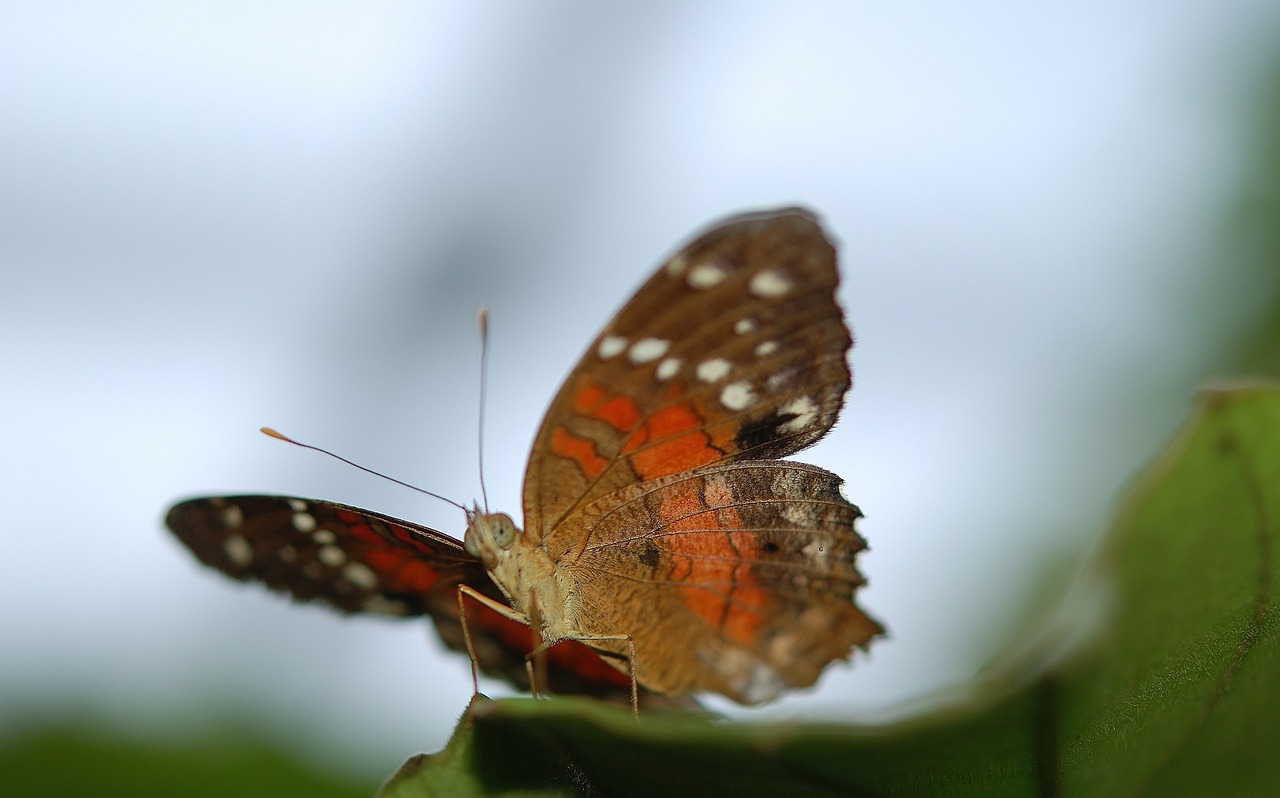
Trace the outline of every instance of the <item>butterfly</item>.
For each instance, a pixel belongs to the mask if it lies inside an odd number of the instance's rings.
[[[523,482],[524,527],[507,514],[469,511],[463,542],[426,527],[335,502],[276,496],[231,496],[188,499],[169,510],[166,525],[204,563],[238,580],[261,582],[300,601],[320,601],[343,612],[431,618],[446,646],[468,651],[479,670],[528,689],[533,678],[528,656],[538,647],[549,690],[616,699],[637,688],[646,703],[716,692],[745,705],[771,700],[787,689],[812,686],[827,665],[867,646],[884,628],[855,604],[855,593],[865,582],[854,561],[866,544],[855,528],[862,512],[841,494],[842,478],[822,468],[782,459],[819,441],[835,424],[851,379],[846,357],[853,341],[836,302],[836,250],[811,212],[791,208],[736,216],[707,230],[665,262],[608,323],[562,384],[538,429]]]

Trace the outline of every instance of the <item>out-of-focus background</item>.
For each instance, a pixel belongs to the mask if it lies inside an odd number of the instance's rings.
[[[970,678],[1069,576],[1129,478],[1178,425],[1197,384],[1224,372],[1275,295],[1275,148],[1280,7],[1266,0],[1087,2],[1049,9],[1018,3],[731,2],[616,4],[447,2],[4,4],[0,38],[0,336],[3,547],[0,557],[0,746],[48,728],[197,746],[204,735],[246,728],[323,772],[373,785],[412,753],[439,749],[471,694],[466,659],[443,651],[423,624],[337,618],[204,571],[160,526],[166,506],[185,495],[275,491],[349,502],[461,534],[457,510],[257,434],[263,423],[464,502],[476,497],[477,305],[493,312],[486,477],[491,505],[516,511],[528,445],[550,395],[593,335],[661,258],[724,214],[797,203],[816,209],[842,243],[843,299],[856,335],[855,382],[841,425],[803,459],[839,472],[866,513],[865,605],[892,633],[851,668],[833,667],[817,689],[738,717],[870,720],[897,715]]]

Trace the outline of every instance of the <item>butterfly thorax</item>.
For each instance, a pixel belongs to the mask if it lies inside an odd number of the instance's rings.
[[[528,617],[539,626],[541,634],[548,640],[562,639],[576,629],[576,615],[572,610],[573,581],[568,570],[556,568],[547,549],[519,528],[508,514],[473,512],[470,516],[463,544],[467,552],[479,558],[491,577],[511,602],[512,606]]]

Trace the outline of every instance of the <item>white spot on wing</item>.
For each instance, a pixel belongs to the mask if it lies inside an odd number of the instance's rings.
[[[757,400],[749,381],[741,380],[725,386],[721,391],[720,400],[725,407],[731,410],[742,410],[750,406]]]
[[[378,582],[377,576],[369,567],[362,563],[353,561],[348,563],[343,567],[342,575],[347,581],[364,590],[372,590],[377,586]]]
[[[666,269],[671,276],[678,276],[684,273],[687,266],[687,259],[684,254],[678,254],[668,262]]]
[[[771,374],[766,381],[766,389],[772,392],[776,392],[786,386],[791,380],[795,373],[795,369],[788,368]]]
[[[810,427],[817,421],[819,414],[819,407],[807,396],[800,396],[783,405],[780,409],[781,414],[794,414],[795,417],[780,425],[779,430],[788,433],[798,432]]]
[[[346,555],[338,546],[327,545],[321,547],[318,553],[317,558],[324,564],[331,567],[337,567],[343,564],[346,560]]]
[[[689,270],[687,280],[690,287],[697,289],[704,289],[712,287],[724,281],[728,275],[727,270],[721,265],[714,263],[699,263]]]
[[[234,565],[241,567],[247,566],[253,559],[253,548],[242,535],[232,535],[224,540],[223,545],[224,552]]]
[[[775,697],[786,685],[772,668],[753,655],[739,649],[726,648],[716,652],[714,665],[718,671],[726,675],[742,696],[743,700],[748,703],[759,703]],[[710,661],[709,652],[700,652],[700,658]],[[786,660],[786,656],[776,656],[775,659]]]
[[[632,345],[629,352],[629,358],[633,364],[641,364],[653,361],[665,354],[670,345],[670,341],[654,338],[644,338]]]
[[[600,341],[597,351],[600,358],[605,359],[610,359],[623,351],[626,347],[628,342],[626,338],[619,336],[607,336]]]
[[[807,510],[805,505],[793,502],[788,502],[782,506],[782,514],[785,520],[794,527],[802,529],[811,528],[814,520],[810,512]]]
[[[766,357],[778,351],[780,345],[775,341],[764,341],[757,345],[754,351],[755,355],[759,357]]]
[[[758,323],[753,319],[748,317],[738,320],[734,325],[734,331],[739,334],[745,335],[755,331],[758,327]]]
[[[336,537],[333,532],[327,529],[319,529],[312,534],[312,540],[316,543],[322,545],[328,545],[333,543],[336,541]]]
[[[696,372],[699,379],[707,383],[712,383],[716,382],[728,374],[732,368],[732,364],[727,360],[723,358],[712,358],[698,365]]]
[[[292,516],[291,523],[295,530],[304,533],[310,532],[316,528],[317,522],[315,518],[310,514],[303,511],[298,511]]]
[[[803,479],[800,473],[789,469],[781,469],[776,472],[772,481],[773,492],[776,496],[794,498],[803,496]]]
[[[294,498],[296,499],[289,499],[288,503],[292,511],[296,513],[301,513],[307,511],[307,503],[303,500]]]
[[[243,522],[243,513],[240,507],[233,505],[221,510],[220,520],[225,528],[230,529],[235,529],[241,526]]]
[[[681,359],[670,357],[663,360],[658,366],[656,370],[656,375],[659,380],[666,380],[672,377],[678,372],[681,365]]]
[[[767,269],[754,275],[748,285],[748,289],[751,294],[764,298],[775,298],[786,294],[792,287],[792,281],[777,269]]]

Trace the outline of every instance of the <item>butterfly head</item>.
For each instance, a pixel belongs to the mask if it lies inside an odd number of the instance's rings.
[[[481,559],[486,569],[493,570],[506,552],[513,547],[521,532],[510,516],[504,513],[487,514],[478,512],[469,513],[469,519],[464,538],[464,548],[470,554]]]

